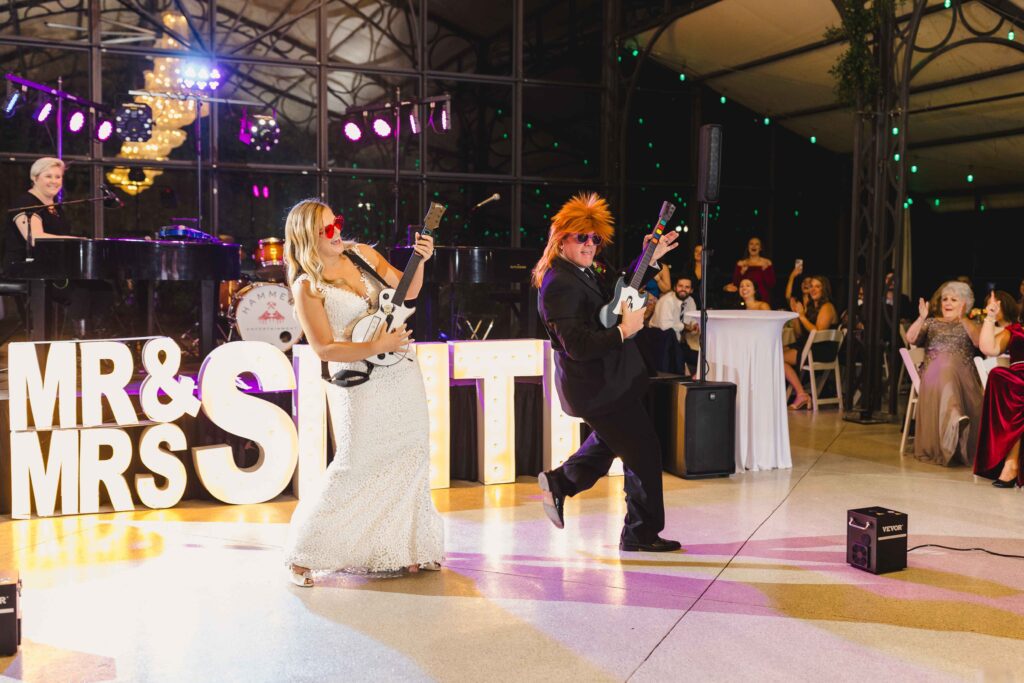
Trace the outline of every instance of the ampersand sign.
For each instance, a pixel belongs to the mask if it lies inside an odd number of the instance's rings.
[[[143,348],[142,355],[143,364],[148,375],[143,381],[140,388],[140,399],[142,409],[149,419],[158,422],[172,422],[186,413],[196,417],[201,406],[200,402],[194,395],[195,383],[191,378],[183,377],[179,380],[176,376],[181,363],[181,350],[171,338],[161,337],[148,341]],[[162,402],[159,397],[160,390],[171,399],[167,402]]]

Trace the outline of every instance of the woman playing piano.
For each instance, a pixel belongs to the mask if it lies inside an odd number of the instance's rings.
[[[15,199],[10,209],[43,205],[47,208],[28,209],[18,212],[13,210],[7,224],[5,240],[6,250],[5,263],[24,261],[26,257],[27,241],[30,227],[33,240],[43,238],[68,238],[69,227],[61,207],[54,202],[62,187],[65,164],[59,159],[51,157],[44,157],[35,161],[30,168],[30,178],[33,186]]]

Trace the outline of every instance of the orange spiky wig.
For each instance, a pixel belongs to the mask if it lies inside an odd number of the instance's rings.
[[[593,233],[601,237],[603,246],[611,243],[614,234],[613,219],[606,200],[596,193],[580,193],[566,202],[554,216],[551,223],[548,243],[541,258],[534,268],[532,278],[534,286],[540,287],[544,276],[560,253],[561,243],[567,235],[582,233]]]

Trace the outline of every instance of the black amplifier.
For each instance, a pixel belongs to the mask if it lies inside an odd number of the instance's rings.
[[[5,569],[0,569],[0,656],[10,656],[16,654],[21,641],[21,612],[20,601],[21,583],[17,570]]]
[[[876,574],[881,574],[901,570],[907,567],[907,545],[908,519],[907,514],[876,506],[865,508],[848,510],[847,543],[847,562],[854,567]]]

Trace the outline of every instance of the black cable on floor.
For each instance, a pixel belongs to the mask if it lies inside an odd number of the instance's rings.
[[[917,549],[931,547],[940,548],[953,551],[965,552],[972,551],[980,551],[994,556],[1017,559],[1024,559],[1024,556],[1020,555],[1008,554],[1001,553],[978,547],[966,548],[961,548],[953,547],[937,544],[922,544],[908,549],[908,553]]]

